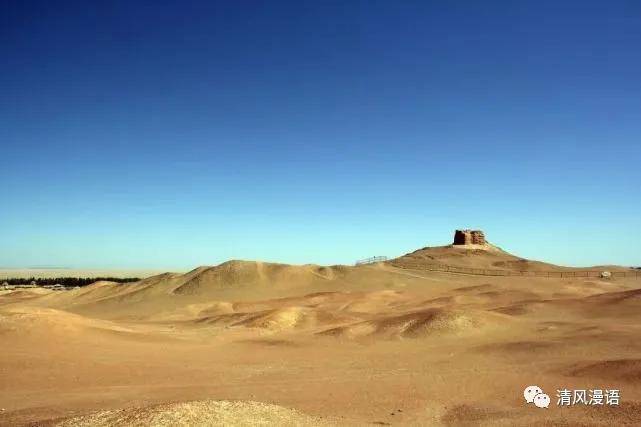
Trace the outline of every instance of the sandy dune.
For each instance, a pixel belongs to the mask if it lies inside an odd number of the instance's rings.
[[[0,294],[0,335],[3,350],[0,361],[1,425],[290,425],[639,425],[641,418],[641,279],[491,277],[428,271],[420,267],[432,263],[507,269],[564,269],[548,264],[524,260],[493,247],[488,249],[443,247],[423,249],[388,263],[350,267],[296,266],[234,260],[214,267],[201,267],[184,274],[164,273],[130,284],[99,282],[80,289],[58,292],[33,289]],[[621,405],[557,407],[556,390],[561,389],[621,389]],[[524,404],[522,390],[531,383],[539,386],[553,398],[548,410]]]

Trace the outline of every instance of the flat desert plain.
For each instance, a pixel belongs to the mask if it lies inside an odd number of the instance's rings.
[[[445,247],[423,249],[389,262],[357,266],[298,266],[234,260],[214,267],[201,267],[184,274],[166,273],[128,284],[101,282],[67,292],[32,289],[4,291],[0,297],[0,425],[108,426],[113,425],[398,425],[564,426],[641,425],[641,279],[633,277],[549,277],[489,276],[430,271],[433,263],[483,268],[526,271],[566,271],[561,267],[520,259],[495,248]],[[619,389],[620,404],[557,406],[557,390]],[[522,390],[531,384],[539,387],[552,398],[548,409],[525,403]]]

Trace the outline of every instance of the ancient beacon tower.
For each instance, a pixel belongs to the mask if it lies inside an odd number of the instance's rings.
[[[471,244],[476,245],[485,245],[486,243],[485,237],[483,231],[479,230],[456,230],[455,232],[453,245],[469,245]]]

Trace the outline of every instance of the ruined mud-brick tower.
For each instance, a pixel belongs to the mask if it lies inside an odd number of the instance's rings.
[[[469,245],[471,244],[476,245],[482,245],[486,244],[484,233],[480,230],[456,230],[455,232],[453,245]]]

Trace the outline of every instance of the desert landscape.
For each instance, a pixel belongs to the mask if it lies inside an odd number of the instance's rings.
[[[574,269],[522,259],[476,237],[465,240],[458,237],[453,245],[421,249],[396,259],[355,266],[284,265],[251,261],[231,261],[182,273],[163,273],[129,284],[102,282],[63,292],[40,289],[8,290],[0,294],[0,396],[2,425],[106,426],[113,425],[462,425],[500,426],[527,425],[567,426],[638,425],[641,421],[641,275],[638,269],[612,266]],[[619,405],[557,405],[557,389],[617,389],[621,395]],[[524,402],[524,387],[538,385],[553,401],[547,409]]]
[[[641,1],[432,2],[428,1],[25,1],[0,1],[0,88],[0,426],[172,427],[223,426],[641,426],[641,54]]]

